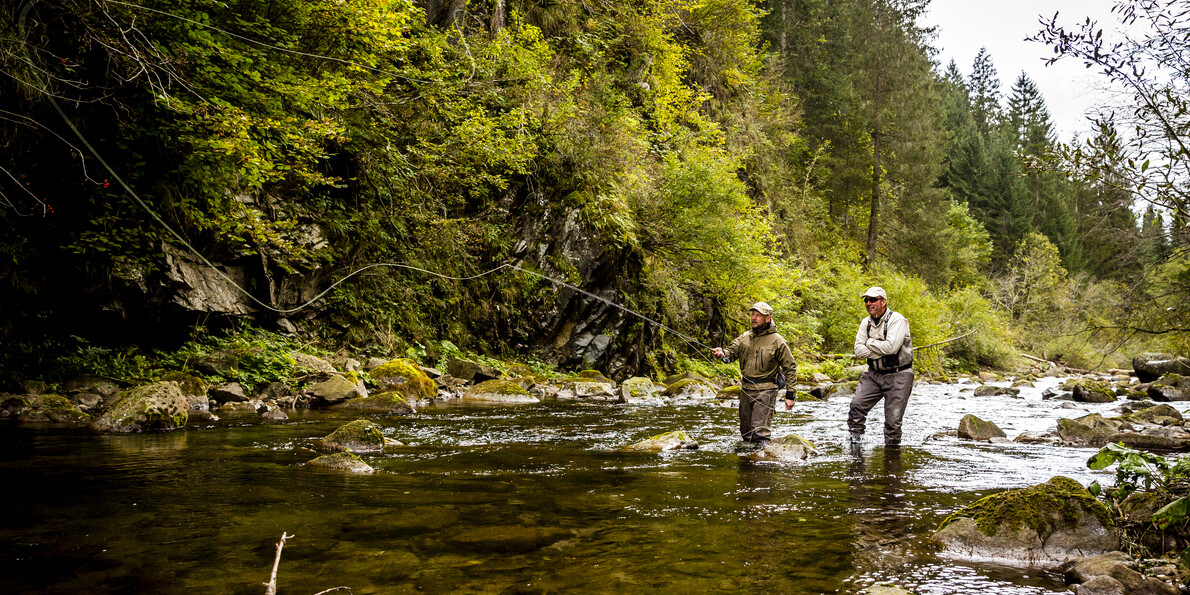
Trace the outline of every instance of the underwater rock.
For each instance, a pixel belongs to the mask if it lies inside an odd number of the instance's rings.
[[[133,388],[118,394],[105,412],[90,425],[92,429],[102,432],[130,433],[148,431],[165,431],[183,429],[188,418],[189,403],[175,382],[158,382]]]
[[[1171,354],[1150,352],[1136,355],[1132,361],[1133,367],[1139,380],[1143,382],[1151,382],[1167,374],[1190,375],[1190,359]]]
[[[694,441],[683,431],[672,431],[651,437],[625,447],[621,450],[628,451],[655,451],[657,452],[684,449],[697,449],[699,445]]]
[[[469,529],[451,536],[449,541],[460,548],[475,551],[487,551],[504,553],[525,553],[532,552],[572,536],[572,531],[560,528],[531,526],[506,526],[502,525]]]
[[[517,383],[506,380],[489,380],[473,386],[467,390],[463,397],[464,401],[471,401],[514,404],[521,403],[536,403],[540,401]]]
[[[657,396],[662,391],[657,386],[652,379],[638,376],[627,379],[620,385],[620,393],[622,402],[629,403],[640,402]]]
[[[751,458],[758,461],[769,460],[784,462],[800,462],[819,454],[813,444],[796,434],[790,434],[769,441],[764,447],[751,454]]]
[[[397,415],[410,415],[416,412],[414,407],[408,403],[402,395],[394,391],[389,391],[355,398],[333,405],[332,408],[380,414]]]
[[[316,449],[325,452],[336,452],[349,451],[357,453],[378,453],[383,452],[385,445],[385,438],[381,430],[370,421],[360,419],[351,422],[340,427],[330,434],[314,443]]]
[[[961,418],[958,427],[958,437],[971,440],[983,441],[987,441],[993,438],[1003,438],[1007,436],[1002,429],[992,422],[983,420],[972,414],[968,414]]]
[[[353,473],[366,474],[374,473],[375,469],[351,452],[340,452],[321,456],[304,463],[308,466],[328,469],[345,471]]]
[[[1107,508],[1074,479],[1058,476],[1046,483],[1022,489],[1010,490],[986,497],[948,517],[930,539],[949,555],[964,558],[992,559],[1008,563],[1032,566],[1053,566],[1071,559],[1101,554],[1118,549],[1119,540],[1113,531]]]
[[[407,402],[414,403],[423,400],[432,400],[438,395],[438,385],[425,374],[416,363],[411,360],[402,358],[392,360],[372,370],[370,374],[373,383],[379,392],[395,391],[401,394]]]
[[[349,400],[369,396],[362,380],[353,373],[348,373],[351,378],[339,374],[335,374],[327,380],[313,385],[309,388],[309,393],[324,404],[333,405]]]

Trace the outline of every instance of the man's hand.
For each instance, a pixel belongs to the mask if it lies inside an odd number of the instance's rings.
[[[796,394],[792,391],[787,391],[785,397],[785,410],[791,410],[793,406],[796,401]]]
[[[715,357],[720,358],[722,358],[724,354],[724,350],[722,348],[716,347],[712,349],[712,353]]]

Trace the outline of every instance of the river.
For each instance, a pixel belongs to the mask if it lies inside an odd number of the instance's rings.
[[[953,429],[967,412],[997,423],[1009,435],[1053,429],[1056,419],[1094,412],[1118,415],[1118,404],[1085,404],[1041,399],[1041,390],[1060,381],[1046,378],[1017,397],[972,397],[973,383],[916,386],[904,422],[904,448],[886,452],[880,439],[881,406],[872,410],[867,441],[858,457],[844,448],[847,396],[778,412],[773,435],[798,433],[818,446],[822,454],[801,465],[750,464],[738,440],[738,423],[733,403],[593,406],[569,403],[498,407],[451,404],[425,408],[413,417],[375,419],[388,435],[410,446],[364,459],[378,470],[374,475],[349,475],[305,468],[313,441],[353,418],[342,413],[298,411],[284,424],[260,424],[257,417],[232,417],[169,434],[101,435],[49,426],[0,425],[0,591],[20,593],[263,593],[282,532],[293,535],[283,550],[277,581],[279,593],[310,595],[342,585],[355,594],[431,592],[503,593],[602,592],[702,592],[857,593],[878,582],[893,582],[917,593],[1059,593],[1066,589],[1053,573],[938,557],[925,542],[946,515],[992,492],[1042,483],[1056,474],[1111,485],[1114,470],[1092,472],[1084,464],[1094,450],[1039,445],[978,443],[934,435]],[[683,429],[701,443],[698,450],[653,454],[617,452],[617,448],[660,432]]]

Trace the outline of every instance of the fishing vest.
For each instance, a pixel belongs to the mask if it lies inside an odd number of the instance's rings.
[[[869,370],[886,373],[901,371],[912,367],[913,359],[913,351],[911,333],[907,330],[904,340],[897,353],[875,358],[868,359]],[[889,309],[881,319],[880,325],[873,325],[871,317],[867,317],[867,337],[883,341],[886,337],[887,329],[894,316],[904,318],[903,316]],[[873,334],[874,328],[878,335]]]

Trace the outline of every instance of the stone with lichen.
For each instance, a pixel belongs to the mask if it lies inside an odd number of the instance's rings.
[[[351,473],[370,474],[376,470],[353,453],[349,452],[340,452],[336,453],[320,456],[307,462],[307,466],[351,472]]]
[[[371,370],[370,375],[373,383],[379,392],[393,391],[398,393],[405,398],[407,402],[414,403],[423,400],[432,400],[438,395],[438,385],[426,375],[416,363],[409,359],[400,358],[388,361],[384,364]]]
[[[149,431],[166,431],[182,429],[185,425],[188,418],[189,403],[175,382],[157,382],[118,393],[105,412],[90,425],[92,429],[102,432],[131,433]]]
[[[489,380],[473,386],[467,390],[463,397],[465,401],[511,404],[522,403],[536,403],[540,400],[523,388],[520,384],[507,380]]]
[[[415,413],[415,408],[407,402],[399,392],[389,391],[351,399],[332,406],[333,409],[340,409],[370,413],[394,415],[410,415]]]
[[[380,429],[368,420],[360,419],[351,422],[340,427],[315,443],[315,449],[326,452],[336,452],[349,451],[359,453],[376,453],[383,452],[385,445],[385,437]]]
[[[28,422],[82,423],[91,421],[91,416],[81,411],[71,400],[56,394],[29,394],[25,395],[12,395],[0,399],[0,409],[17,420]]]

